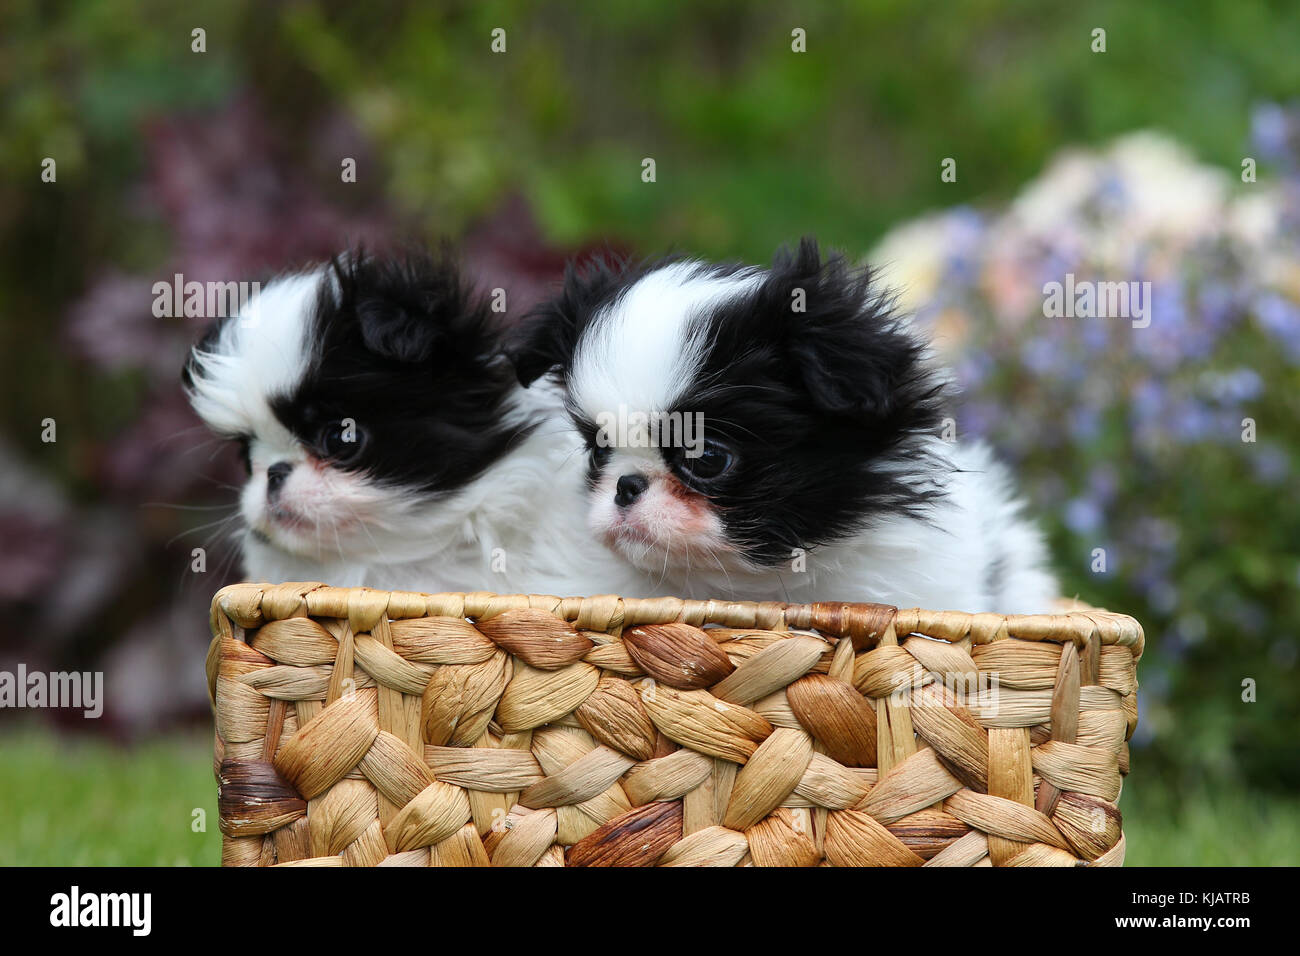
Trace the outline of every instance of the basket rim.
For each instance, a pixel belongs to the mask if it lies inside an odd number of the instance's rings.
[[[899,636],[915,634],[952,641],[968,638],[976,645],[1006,638],[1057,643],[1074,642],[1081,651],[1088,643],[1127,646],[1138,664],[1146,644],[1141,623],[1129,616],[1064,598],[1058,613],[1017,615],[988,612],[938,611],[866,602],[785,603],[684,599],[674,597],[626,598],[614,594],[573,597],[533,594],[501,594],[489,591],[432,593],[359,587],[337,587],[317,582],[258,583],[242,582],[221,587],[211,599],[210,624],[214,638],[222,631],[221,617],[246,630],[270,621],[302,616],[348,618],[354,632],[369,631],[382,615],[392,620],[437,616],[486,620],[508,610],[531,609],[546,611],[577,627],[618,636],[628,627],[649,624],[681,623],[772,630],[814,630],[827,637],[849,637],[858,651],[876,645],[889,627]]]

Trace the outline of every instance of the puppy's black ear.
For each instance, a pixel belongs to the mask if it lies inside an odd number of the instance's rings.
[[[439,333],[437,325],[426,311],[413,311],[409,305],[398,300],[376,297],[358,301],[356,310],[363,342],[368,350],[376,354],[399,362],[412,363],[424,362],[432,356]]]
[[[535,306],[508,338],[505,351],[521,384],[526,387],[553,370],[567,371],[582,331],[595,311],[614,296],[624,283],[628,268],[622,261],[599,256],[579,265],[571,261],[566,266],[562,287],[555,296]]]
[[[903,428],[926,427],[937,423],[942,388],[925,363],[925,344],[910,332],[895,313],[892,297],[877,285],[869,268],[853,268],[842,255],[832,254],[822,259],[814,239],[804,238],[794,253],[782,249],[773,263],[768,294],[782,296],[790,314],[788,348],[812,401],[823,412],[864,422],[890,423]]]
[[[447,357],[459,359],[471,344],[478,351],[485,343],[464,341],[478,336],[468,334],[481,331],[483,306],[448,251],[437,258],[423,251],[409,251],[397,257],[369,258],[359,249],[345,263],[333,262],[339,286],[341,309],[353,311],[364,347],[378,356],[404,363],[428,362],[444,344],[454,354]]]
[[[538,304],[530,310],[518,327],[508,336],[505,351],[520,384],[526,388],[553,369],[566,367],[577,340],[577,324],[572,315],[566,312],[559,297]]]

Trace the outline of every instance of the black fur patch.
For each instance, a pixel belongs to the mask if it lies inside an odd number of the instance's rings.
[[[509,364],[500,356],[498,334],[486,302],[474,292],[450,257],[414,252],[394,257],[370,258],[359,250],[344,261],[335,260],[321,287],[312,321],[313,348],[306,377],[292,393],[273,400],[272,409],[285,426],[320,457],[334,457],[342,469],[365,473],[377,480],[427,492],[453,490],[474,479],[522,438],[529,428],[506,425],[502,419],[516,385]],[[343,455],[331,455],[328,433],[347,419],[355,421],[357,442],[341,444]]]

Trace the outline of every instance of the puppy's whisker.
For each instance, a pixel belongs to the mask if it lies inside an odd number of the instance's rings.
[[[230,510],[238,507],[227,504],[223,505],[186,505],[162,502],[141,502],[138,507],[143,508],[163,508],[186,511],[203,511]]]
[[[193,534],[197,534],[211,528],[223,526],[235,519],[238,515],[229,515],[215,521],[205,523],[198,526],[186,529],[176,534],[165,543],[164,548],[168,548],[180,539]]]
[[[153,443],[156,448],[163,449],[169,444],[179,439],[200,431],[207,432],[206,426],[200,423],[196,425],[187,427],[157,438]],[[224,439],[210,435],[205,441],[183,450],[182,455],[190,454],[196,451],[204,450],[214,443],[224,443]]]

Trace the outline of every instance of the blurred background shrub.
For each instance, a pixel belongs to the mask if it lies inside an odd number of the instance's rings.
[[[1067,151],[1007,206],[983,210],[963,206],[902,225],[872,252],[953,367],[964,395],[956,431],[985,438],[1012,464],[1048,527],[1066,592],[1139,618],[1149,638],[1140,669],[1140,722],[1134,741],[1149,769],[1157,762],[1166,781],[1190,787],[1207,774],[1221,780],[1239,774],[1258,786],[1300,789],[1300,764],[1287,756],[1296,704],[1297,622],[1300,618],[1300,503],[1293,494],[1300,457],[1300,237],[1300,118],[1268,105],[1256,112],[1257,142],[1241,154],[1277,162],[1281,177],[1248,185],[1227,171],[1197,163],[1171,139],[1149,133],[1126,135],[1102,152]],[[1115,281],[1149,282],[1149,314],[1141,318],[1045,318],[1044,285]]]
[[[1285,105],[1300,87],[1300,9],[1288,3],[1059,4],[965,0],[934,7],[892,0],[843,4],[634,1],[615,5],[500,2],[70,3],[11,0],[0,13],[0,462],[0,668],[105,670],[109,706],[93,729],[133,738],[207,716],[201,663],[209,594],[235,576],[228,536],[239,469],[232,451],[210,441],[186,407],[176,378],[196,321],[153,317],[151,284],[168,279],[256,279],[375,236],[458,237],[474,270],[507,287],[517,308],[541,293],[567,255],[599,242],[642,253],[667,249],[760,262],[801,233],[885,264],[921,321],[934,329],[966,392],[958,431],[988,437],[1018,468],[1070,592],[1141,618],[1148,633],[1133,785],[1175,809],[1189,783],[1279,794],[1294,823],[1300,778],[1290,731],[1300,700],[1296,678],[1298,322],[1296,124]],[[1076,277],[1154,282],[1155,312],[1147,330],[1116,320],[1044,319],[1042,285]],[[55,738],[7,749],[0,735],[1,780]],[[1258,160],[1258,183],[1240,181],[1245,156]],[[1244,678],[1258,680],[1258,703],[1242,703]],[[88,722],[56,710],[48,719],[83,730]],[[342,158],[357,160],[357,182],[341,182]],[[207,549],[207,572],[191,572],[193,548]],[[791,52],[793,28],[806,30],[808,53]],[[57,182],[40,181],[43,158],[57,160]],[[492,29],[506,29],[506,53],[491,52]],[[1107,572],[1091,572],[1093,549],[1106,548]],[[1244,417],[1257,421],[1257,442],[1241,441]],[[640,180],[645,157],[656,159],[657,182]],[[957,160],[956,182],[939,178],[944,158]],[[41,441],[43,420],[56,421],[58,442]],[[1106,53],[1091,51],[1096,27],[1106,29]]]

